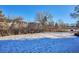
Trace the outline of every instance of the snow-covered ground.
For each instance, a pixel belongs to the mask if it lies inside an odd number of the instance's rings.
[[[6,36],[0,37],[0,40],[21,40],[19,39],[23,40],[27,38],[27,39],[38,38],[66,38],[73,37],[74,33],[62,32],[46,32],[44,33],[38,33],[28,34],[16,35]]]

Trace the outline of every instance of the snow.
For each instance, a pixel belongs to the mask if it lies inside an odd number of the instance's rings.
[[[0,37],[0,40],[21,40],[19,39],[23,40],[26,39],[39,38],[65,38],[74,37],[74,35],[73,37],[74,33],[62,32],[46,32],[48,33],[44,32],[46,33],[39,33],[27,34],[17,35],[13,35]]]

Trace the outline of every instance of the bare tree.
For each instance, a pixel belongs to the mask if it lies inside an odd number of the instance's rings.
[[[60,28],[63,28],[63,30],[66,26],[65,22],[61,19],[59,19],[58,23]]]
[[[79,29],[79,19],[76,24],[76,28],[77,26]]]
[[[53,18],[52,15],[47,12],[38,12],[36,15],[36,19],[42,26],[43,32],[45,28],[45,26],[49,23],[47,22]]]

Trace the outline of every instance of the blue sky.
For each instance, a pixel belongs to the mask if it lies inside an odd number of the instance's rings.
[[[74,23],[77,21],[75,20],[71,17],[70,18],[70,13],[72,13],[74,9],[75,6],[73,5],[0,5],[0,9],[4,11],[3,12],[7,17],[9,14],[10,17],[15,16],[20,16],[24,17],[24,20],[28,22],[36,20],[35,19],[36,13],[40,11],[46,11],[52,14],[53,16],[53,20],[56,22],[60,19],[64,21],[66,23]]]

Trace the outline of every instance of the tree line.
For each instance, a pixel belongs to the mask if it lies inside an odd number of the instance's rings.
[[[64,20],[63,22],[61,18],[59,21],[60,22],[54,22],[54,19],[53,18],[55,17],[51,16],[53,15],[47,12],[37,12],[36,15],[35,22],[28,22],[28,23],[22,20],[24,19],[20,16],[13,18],[5,17],[7,16],[3,15],[3,11],[1,9],[0,11],[0,36],[12,35],[21,34],[33,33],[44,32],[65,32],[70,25],[65,23]],[[72,13],[70,13],[70,15],[71,17],[79,19],[79,6],[77,6],[74,8],[74,12]],[[79,21],[77,21],[77,23],[73,26],[79,27]]]

